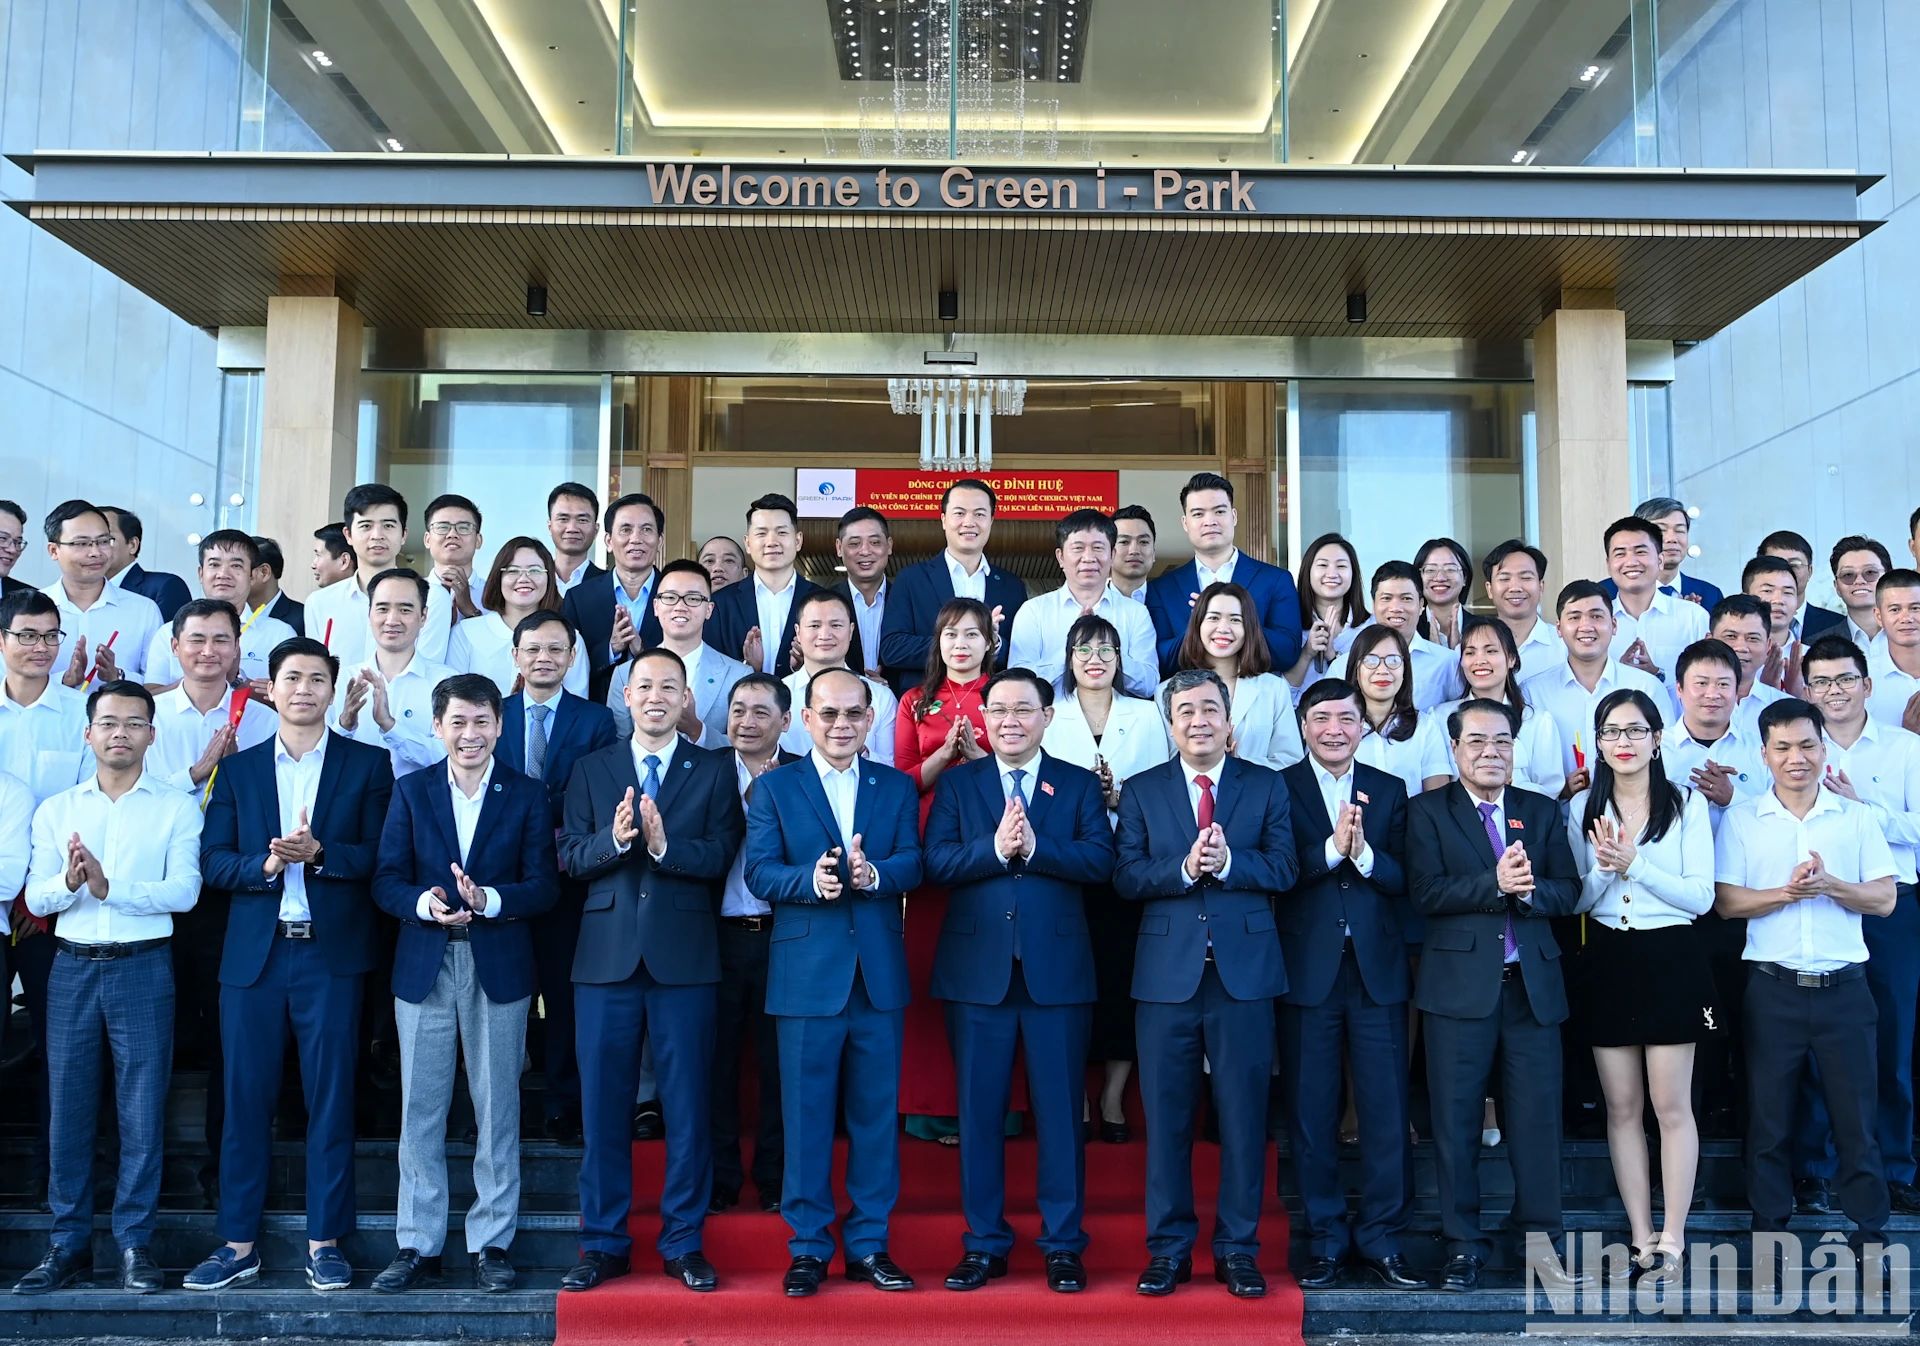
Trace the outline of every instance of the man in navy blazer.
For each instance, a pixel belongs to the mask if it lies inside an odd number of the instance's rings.
[[[456,1076],[455,1038],[463,1050],[478,1133],[473,1167],[476,1195],[465,1219],[465,1238],[480,1289],[504,1292],[516,1279],[506,1253],[516,1230],[519,1205],[519,1086],[527,1013],[537,984],[529,919],[551,909],[558,895],[552,825],[545,787],[495,758],[503,711],[497,685],[484,674],[456,674],[433,689],[433,728],[447,751],[446,762],[411,773],[398,782],[382,836],[374,899],[401,922],[393,978],[403,1086],[395,1260],[372,1282],[376,1291],[396,1292],[438,1280],[447,1224],[446,1122]]]
[[[789,497],[774,493],[757,498],[746,507],[745,549],[752,569],[741,581],[715,590],[702,636],[706,644],[730,658],[740,660],[753,669],[784,679],[795,670],[793,652],[800,609],[807,595],[821,588],[798,573],[796,565],[803,543],[797,507]],[[862,668],[857,628],[848,661],[850,667]]]
[[[589,698],[604,704],[615,667],[662,639],[652,600],[657,578],[656,560],[665,527],[664,512],[649,496],[631,492],[611,502],[605,513],[605,543],[612,569],[588,575],[566,593],[561,610],[583,638],[591,665]]]
[[[632,737],[580,759],[569,778],[559,856],[569,875],[588,886],[573,971],[585,1152],[581,1168],[582,1254],[562,1280],[563,1290],[584,1291],[631,1270],[632,1126],[643,1040],[651,1041],[665,1123],[667,1163],[660,1198],[662,1220],[658,1243],[666,1273],[697,1292],[717,1289],[717,1273],[702,1251],[702,1233],[712,1187],[710,1113],[717,989],[721,977],[717,930],[718,891],[741,842],[745,826],[730,753],[703,750],[679,737],[678,725],[692,695],[683,661],[669,649],[653,647],[633,660],[624,696],[635,728]]]
[[[1191,1250],[1198,1233],[1191,1171],[1193,1126],[1208,1063],[1221,1143],[1219,1194],[1212,1242],[1215,1276],[1237,1297],[1263,1296],[1267,1285],[1256,1264],[1266,1148],[1266,1117],[1274,1038],[1273,1000],[1288,988],[1274,913],[1274,897],[1292,886],[1297,873],[1288,790],[1278,773],[1228,756],[1230,693],[1211,669],[1177,672],[1160,691],[1177,757],[1128,778],[1118,814],[1114,887],[1120,898],[1144,902],[1133,979],[1141,1089],[1148,1130],[1147,1210],[1149,1262],[1136,1287],[1142,1294],[1167,1295],[1191,1276]]]
[[[872,718],[871,687],[851,670],[833,668],[809,680],[802,717],[815,746],[805,758],[765,773],[754,787],[746,840],[747,887],[775,910],[769,955],[767,1013],[775,1017],[780,1055],[785,1151],[781,1212],[792,1232],[784,1293],[793,1298],[816,1293],[832,1256],[835,1207],[831,1186],[836,1108],[843,1092],[849,1147],[845,1182],[849,1208],[841,1228],[848,1279],[904,1291],[914,1283],[888,1256],[889,1218],[899,1190],[897,1099],[909,981],[904,944],[903,896],[922,881],[917,788],[906,774],[859,756]]]
[[[296,637],[274,648],[268,665],[280,724],[277,737],[223,759],[212,781],[202,832],[202,883],[231,895],[219,976],[227,1119],[221,1137],[218,1234],[226,1242],[182,1282],[188,1290],[217,1290],[257,1276],[262,1264],[256,1249],[270,1174],[273,1129],[289,1027],[297,1047],[308,1114],[305,1208],[310,1259],[355,1229],[354,1086],[363,977],[376,966],[378,917],[369,891],[393,784],[389,754],[326,729],[339,663],[319,641]]]
[[[1005,1274],[1014,1231],[1005,1218],[1005,1120],[1017,1047],[1023,1044],[1039,1146],[1037,1190],[1049,1288],[1066,1294],[1085,1289],[1084,1168],[1081,1121],[1092,1004],[1098,998],[1083,889],[1110,881],[1115,852],[1099,780],[1091,772],[1041,752],[1042,737],[1052,717],[1053,687],[1027,668],[1013,668],[992,678],[985,687],[983,712],[992,753],[941,774],[923,838],[927,880],[950,888],[950,901],[936,950],[930,993],[946,1003],[957,1075],[965,1255],[945,1281],[949,1289],[974,1290]]]
[[[1326,677],[1302,694],[1298,711],[1307,757],[1282,771],[1290,800],[1299,878],[1276,906],[1289,983],[1279,1008],[1281,1063],[1290,1109],[1293,1165],[1309,1229],[1308,1262],[1297,1279],[1308,1288],[1331,1287],[1351,1256],[1370,1277],[1391,1289],[1425,1289],[1427,1282],[1409,1273],[1399,1245],[1412,1198],[1407,1083],[1409,973],[1403,933],[1406,886],[1403,867],[1406,797],[1400,778],[1353,760],[1366,728],[1359,693],[1351,683]],[[1348,1215],[1346,1185],[1337,1174],[1343,1062],[1350,1062],[1361,1137],[1360,1215],[1357,1224]]]
[[[879,661],[897,694],[924,681],[936,616],[945,603],[957,596],[976,598],[995,616],[997,646],[996,667],[1005,668],[1014,617],[1027,596],[1025,582],[1010,572],[990,565],[985,556],[997,502],[991,487],[978,479],[964,478],[949,485],[941,498],[941,524],[947,544],[941,554],[903,569],[892,581],[883,622]]]
[[[546,785],[554,831],[562,827],[566,784],[577,760],[614,743],[618,737],[610,709],[564,691],[563,682],[574,660],[574,629],[560,613],[538,610],[522,621],[513,633],[515,666],[519,671],[523,690],[504,700],[497,757],[516,770]],[[551,1140],[577,1144],[581,1136],[579,1075],[576,1051],[572,970],[585,894],[585,885],[562,873],[555,907],[530,922],[544,1025],[545,1131]]]
[[[1182,526],[1195,551],[1193,559],[1148,582],[1145,601],[1155,624],[1162,676],[1172,676],[1196,598],[1212,583],[1230,581],[1242,585],[1254,599],[1275,669],[1287,669],[1297,660],[1302,647],[1299,600],[1292,576],[1285,570],[1240,552],[1234,542],[1237,520],[1233,486],[1225,477],[1207,471],[1194,474],[1180,491]]]

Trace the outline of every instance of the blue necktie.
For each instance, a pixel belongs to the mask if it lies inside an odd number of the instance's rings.
[[[1028,802],[1022,783],[1024,777],[1029,773],[1024,769],[1015,769],[1010,773],[1013,795],[1019,802],[1023,811],[1027,810]],[[1014,916],[1014,937],[1013,956],[1018,961],[1023,957],[1016,897]],[[1010,862],[1010,866],[1024,863],[1024,857],[1015,856]]]
[[[527,775],[535,780],[543,779],[547,746],[547,731],[545,722],[551,713],[551,706],[536,704],[527,709],[532,722],[527,736],[526,749],[526,759]]]
[[[657,798],[660,786],[659,768],[661,764],[658,755],[649,754],[643,759],[647,769],[642,788],[643,794],[650,799]]]

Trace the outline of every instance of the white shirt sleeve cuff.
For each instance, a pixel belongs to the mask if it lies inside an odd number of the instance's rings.
[[[662,861],[666,852],[665,845],[660,851],[655,852],[650,849],[648,853],[651,858],[656,864]]]
[[[417,902],[417,914],[420,920],[425,921],[435,920],[432,913],[432,893],[424,890],[420,895]]]
[[[1216,877],[1220,881],[1224,883],[1227,879],[1230,873],[1232,861],[1232,852],[1228,848],[1226,859]]]
[[[1326,865],[1330,870],[1338,867],[1344,857],[1337,847],[1334,839],[1330,836],[1324,844],[1324,852]]]
[[[498,889],[487,885],[482,890],[485,897],[485,901],[479,914],[484,917],[491,918],[496,918],[500,915],[502,900]]]
[[[1369,843],[1364,842],[1359,858],[1355,860],[1355,867],[1362,876],[1370,878],[1374,867],[1374,853]]]

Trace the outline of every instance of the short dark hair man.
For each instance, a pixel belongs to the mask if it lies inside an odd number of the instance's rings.
[[[1130,504],[1121,506],[1112,516],[1116,531],[1112,582],[1123,596],[1145,603],[1148,578],[1156,562],[1157,530],[1152,515],[1143,505]]]
[[[879,510],[859,505],[843,514],[836,524],[835,551],[848,578],[830,586],[846,595],[854,607],[856,647],[861,651],[860,671],[873,678],[884,677],[879,656],[889,589],[887,572],[893,553],[893,540],[888,519]]]
[[[28,517],[24,508],[12,500],[0,499],[0,598],[34,587],[14,577],[11,572],[25,552]]]
[[[1168,677],[1175,671],[1179,647],[1185,635],[1192,607],[1210,583],[1237,582],[1253,596],[1275,669],[1289,669],[1298,658],[1302,644],[1299,603],[1292,576],[1285,570],[1241,553],[1235,542],[1237,519],[1234,488],[1228,479],[1210,471],[1194,474],[1180,490],[1181,526],[1193,548],[1194,558],[1149,582],[1146,601],[1156,629],[1161,674]]]
[[[996,499],[990,485],[973,477],[951,482],[942,495],[940,521],[946,545],[940,554],[905,568],[895,577],[884,621],[879,660],[897,694],[920,684],[924,677],[935,621],[940,608],[953,597],[971,597],[983,603],[994,617],[996,648],[994,668],[1006,667],[1009,634],[1018,611],[1026,599],[1026,584],[1015,575],[990,563],[985,554],[994,522]]]
[[[1832,634],[1844,634],[1865,650],[1879,633],[1880,628],[1874,611],[1878,580],[1893,568],[1890,553],[1884,545],[1869,537],[1850,535],[1839,540],[1831,550],[1829,560],[1836,591],[1846,611],[1846,630]]]
[[[647,494],[627,493],[610,502],[604,513],[604,540],[611,569],[584,577],[565,594],[561,611],[583,637],[591,663],[589,699],[605,703],[615,666],[660,642],[662,632],[653,609],[653,593],[658,576],[657,563],[665,528],[664,511]]]
[[[752,576],[715,592],[704,632],[705,643],[730,659],[744,662],[748,667],[783,678],[792,672],[795,628],[800,604],[819,587],[798,573],[797,562],[804,544],[797,507],[788,496],[771,493],[759,497],[746,506],[745,548],[752,565]]]
[[[1493,548],[1481,562],[1486,593],[1499,619],[1509,627],[1521,660],[1521,678],[1565,661],[1566,651],[1555,624],[1542,611],[1549,562],[1544,552],[1519,539],[1511,539]]]
[[[310,569],[316,591],[351,579],[357,569],[358,558],[349,540],[343,523],[334,521],[315,530]]]
[[[117,544],[108,511],[77,498],[60,503],[49,512],[43,524],[49,555],[59,569],[59,578],[42,590],[59,607],[64,635],[58,663],[66,686],[99,685],[125,677],[138,681],[144,673],[145,654],[154,633],[165,624],[158,607],[149,597],[110,582],[109,569]]]
[[[1876,615],[1882,631],[1873,648],[1878,657],[1873,663],[1875,686],[1868,709],[1882,723],[1898,724],[1912,732],[1920,732],[1920,571],[1896,569],[1883,576],[1876,587]]]
[[[1684,502],[1676,498],[1655,496],[1642,501],[1633,511],[1634,516],[1652,523],[1660,529],[1662,537],[1660,552],[1660,592],[1709,609],[1720,601],[1724,595],[1718,587],[1705,580],[1683,573],[1681,569],[1691,551],[1690,537],[1693,513]],[[1601,582],[1611,597],[1616,595],[1614,583],[1610,578]]]
[[[1120,634],[1122,662],[1129,685],[1124,691],[1150,697],[1158,686],[1156,632],[1149,610],[1120,593],[1111,583],[1116,527],[1114,521],[1098,510],[1078,509],[1056,522],[1054,558],[1065,580],[1059,588],[1027,601],[1012,626],[1009,667],[1029,668],[1050,684],[1059,677],[1067,665],[1066,637],[1082,615],[1096,614],[1108,620]]]
[[[383,483],[362,483],[346,491],[342,504],[344,528],[356,558],[356,570],[348,580],[319,589],[305,601],[305,635],[322,641],[349,671],[368,659],[374,644],[369,622],[371,589],[379,577],[400,566],[408,538],[409,505],[400,492]],[[444,665],[453,619],[450,591],[440,584],[428,584],[416,640],[419,652],[435,665]]]
[[[122,507],[112,505],[103,507],[114,537],[116,563],[110,574],[110,579],[124,589],[141,594],[154,601],[164,620],[169,620],[192,595],[185,581],[176,574],[146,570],[139,563],[144,537],[143,523],[135,513]]]
[[[547,525],[557,573],[555,579],[563,596],[584,580],[602,572],[590,559],[600,512],[598,496],[589,486],[569,480],[554,487],[547,496]]]
[[[249,578],[248,604],[251,609],[267,608],[266,614],[285,624],[295,634],[304,631],[304,605],[283,592],[280,586],[285,572],[285,557],[279,543],[271,537],[254,535],[250,538],[255,547],[257,562]]]
[[[707,570],[716,590],[738,582],[747,575],[746,553],[736,538],[722,534],[707,539],[701,546],[696,560]]]
[[[1763,538],[1756,550],[1756,557],[1774,557],[1786,562],[1792,571],[1797,587],[1797,606],[1792,618],[1790,638],[1804,647],[1829,629],[1842,623],[1845,615],[1809,603],[1814,553],[1812,544],[1802,535],[1791,529],[1775,530]]]

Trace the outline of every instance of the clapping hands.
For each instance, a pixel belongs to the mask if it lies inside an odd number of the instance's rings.
[[[1509,844],[1497,863],[1496,872],[1499,890],[1503,894],[1522,897],[1529,896],[1535,887],[1530,860],[1523,845],[1518,840]]]
[[[1600,868],[1614,874],[1625,876],[1637,857],[1637,846],[1629,831],[1612,818],[1603,816],[1596,819],[1589,833],[1589,840]]]
[[[1223,830],[1217,822],[1199,832],[1183,864],[1184,872],[1195,882],[1208,875],[1217,876],[1226,869],[1229,853]]]

